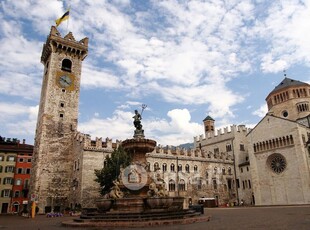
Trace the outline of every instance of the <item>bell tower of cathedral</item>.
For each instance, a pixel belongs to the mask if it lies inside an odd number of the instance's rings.
[[[78,111],[82,62],[88,54],[88,37],[77,42],[71,32],[62,38],[56,27],[52,26],[51,30],[43,47],[41,61],[44,66],[44,70],[39,109],[36,130],[33,159],[33,166],[31,174],[30,194],[36,198],[40,213],[49,212],[53,209],[68,207],[68,195],[72,187],[73,153],[73,139],[76,132],[78,120]]]
[[[208,116],[203,120],[205,132],[206,137],[208,134],[209,133],[214,133],[214,124],[215,120],[212,117]]]

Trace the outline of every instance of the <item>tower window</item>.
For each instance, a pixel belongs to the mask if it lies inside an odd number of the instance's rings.
[[[65,115],[61,113],[59,116],[61,117],[59,118],[63,118],[64,116]]]
[[[287,111],[283,111],[282,114],[283,117],[287,117],[288,116],[288,112]]]
[[[62,61],[62,65],[61,69],[68,72],[71,72],[72,64],[72,63],[69,59],[65,59]]]
[[[60,104],[60,107],[64,107],[64,103],[62,101]]]

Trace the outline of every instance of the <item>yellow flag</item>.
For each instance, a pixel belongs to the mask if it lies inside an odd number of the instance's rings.
[[[56,24],[56,26],[59,26],[61,23],[69,18],[69,10],[67,10],[62,17],[59,18],[55,20]]]

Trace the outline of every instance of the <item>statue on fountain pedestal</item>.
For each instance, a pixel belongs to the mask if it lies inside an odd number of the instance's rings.
[[[142,118],[142,114],[144,110],[147,106],[148,105],[143,104],[142,107],[141,115],[138,111],[139,110],[135,110],[135,115],[133,117],[134,121],[133,122],[135,128],[136,128],[134,132],[134,138],[144,138],[144,130],[141,128],[143,127],[141,123]]]
[[[141,121],[142,117],[139,113],[138,110],[135,110],[135,114],[134,117],[133,115],[134,121],[133,123],[137,131],[138,130],[142,130],[142,126]]]

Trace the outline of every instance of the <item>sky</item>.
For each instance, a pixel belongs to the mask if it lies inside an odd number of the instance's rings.
[[[142,123],[146,138],[153,139],[160,145],[176,145],[192,142],[194,137],[203,134],[203,119],[209,115],[215,120],[216,129],[234,125],[245,125],[250,128],[255,126],[267,112],[265,98],[284,78],[284,74],[293,79],[310,83],[310,0],[284,0],[280,1],[258,0],[207,0],[203,1],[151,0],[73,0],[69,1],[51,0],[1,0],[0,6],[0,136],[10,138],[26,139],[26,143],[33,144],[43,75],[43,66],[40,62],[42,47],[55,21],[70,7],[70,17],[57,28],[63,37],[71,30],[77,41],[89,37],[89,53],[82,65],[78,128],[80,132],[91,135],[93,140],[97,137],[110,138],[114,141],[132,138],[134,133],[133,118],[135,108],[141,112],[142,103],[147,105],[142,115]]]

